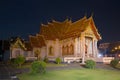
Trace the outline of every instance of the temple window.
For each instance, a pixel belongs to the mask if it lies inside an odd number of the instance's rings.
[[[67,45],[66,49],[67,47],[67,54],[65,55],[69,55],[69,46]]]
[[[24,54],[25,57],[28,57],[28,53],[26,51]]]
[[[73,55],[74,53],[74,47],[72,43],[70,46],[70,55]]]
[[[85,56],[87,56],[87,49],[88,49],[87,45],[85,45]]]
[[[62,55],[65,55],[65,47],[63,45],[62,50]]]
[[[49,55],[51,56],[55,55],[53,53],[53,47],[51,45],[49,48]]]
[[[67,55],[67,45],[64,49],[64,55]]]
[[[20,56],[20,50],[16,50],[15,53],[16,57]]]

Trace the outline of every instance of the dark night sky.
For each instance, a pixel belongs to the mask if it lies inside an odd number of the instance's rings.
[[[85,15],[87,15],[87,17],[90,17],[93,12],[93,17],[96,25],[100,34],[102,35],[102,39],[101,42],[111,42],[120,41],[120,4],[119,0],[0,0],[0,39],[7,39],[12,36],[20,36],[23,38],[28,39],[29,34],[30,35],[34,35],[39,32],[41,23],[45,24],[53,19],[60,21],[64,21],[67,17],[70,18],[72,18],[72,21],[74,21],[78,20],[84,16]]]

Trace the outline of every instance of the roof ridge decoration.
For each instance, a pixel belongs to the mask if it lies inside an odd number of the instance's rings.
[[[16,38],[15,42],[10,46],[13,48],[17,48],[19,46],[24,50],[26,50],[24,42],[22,42],[22,41],[19,37],[17,38]]]
[[[67,38],[73,36],[78,36],[82,33],[81,32],[85,31],[87,26],[90,24],[93,26],[93,31],[96,31],[94,32],[97,37],[97,39],[101,39],[97,29],[94,23],[92,16],[87,19],[87,18],[85,15],[84,17],[75,22],[70,21],[72,20],[66,19],[62,22],[57,22],[59,21],[52,20],[52,22],[48,22],[48,24],[46,25],[42,24],[44,25],[41,25],[40,34],[45,36],[43,37],[48,40],[53,40],[59,38],[57,39],[62,39]]]
[[[93,28],[92,28],[94,32],[94,33],[99,41],[100,40],[102,39],[102,38],[100,34],[98,32],[97,26],[96,28],[93,18],[93,15],[91,15],[90,19],[89,17],[90,23],[91,24]]]

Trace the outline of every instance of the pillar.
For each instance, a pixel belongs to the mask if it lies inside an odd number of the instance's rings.
[[[95,41],[93,37],[92,42],[92,52],[94,58],[95,56]]]
[[[80,55],[82,58],[82,48],[83,50],[82,41],[82,37],[80,37]]]
[[[95,40],[95,57],[99,56],[98,55],[98,51],[97,44],[97,40]]]
[[[80,37],[78,37],[78,43],[77,48],[78,46],[78,51],[77,56],[80,56]]]
[[[61,58],[63,56],[62,53],[62,45],[61,44],[59,45],[60,49],[60,54],[59,52]]]
[[[55,55],[54,53],[55,58],[56,57],[59,57],[60,55],[60,50],[59,39],[56,39],[55,43],[54,47],[55,45],[54,50]]]
[[[81,50],[82,54],[82,64],[85,64],[85,38],[84,34],[81,34],[82,44],[81,42],[82,46],[82,52]]]
[[[49,48],[47,43],[46,48],[46,56],[49,57]]]
[[[77,56],[77,47],[78,43],[77,40],[79,38],[75,38],[74,49],[74,56]]]

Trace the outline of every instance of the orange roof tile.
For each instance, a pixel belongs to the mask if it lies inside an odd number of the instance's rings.
[[[87,19],[85,15],[83,18],[77,21],[72,23],[72,21],[67,19],[65,21],[61,22],[60,22],[53,20],[50,24],[50,22],[46,25],[41,25],[40,34],[41,35],[43,35],[46,40],[52,40],[58,38],[58,39],[62,39],[66,38],[71,37],[79,36],[81,33],[82,32],[86,29],[89,24],[93,25],[92,26],[92,28],[97,38],[97,39],[101,39],[101,38],[95,26],[93,19],[91,17]]]
[[[30,42],[26,41],[28,42],[25,42],[25,45],[26,51],[31,51],[32,50],[32,46],[31,46]]]
[[[30,42],[32,47],[40,47],[45,46],[45,44],[44,37],[41,35],[37,35],[35,36],[29,36]]]

